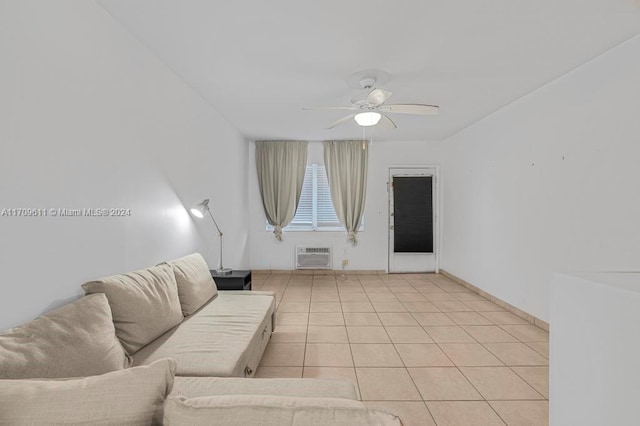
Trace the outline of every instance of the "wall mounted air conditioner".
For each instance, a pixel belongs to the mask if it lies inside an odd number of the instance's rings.
[[[331,269],[332,265],[332,251],[330,246],[296,246],[295,259],[296,269]]]

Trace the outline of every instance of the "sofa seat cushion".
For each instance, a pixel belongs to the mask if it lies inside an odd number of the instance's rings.
[[[129,367],[131,362],[116,336],[110,308],[106,297],[102,293],[84,297],[35,319],[23,325],[0,333],[0,379],[53,378],[79,377],[100,374]]]
[[[175,274],[180,302],[184,316],[188,316],[192,314],[207,302],[217,295],[217,287],[204,258],[198,252],[166,263],[172,266]]]
[[[60,380],[0,380],[0,425],[48,425],[79,424],[122,425],[161,425],[165,400],[171,391],[174,379],[175,361],[167,359],[158,361],[149,366],[130,368],[95,376],[78,379]]]
[[[358,400],[354,383],[344,380],[319,379],[283,378],[261,378],[197,377],[176,377],[173,390],[170,396],[183,396],[187,398],[222,395],[265,395],[292,396],[314,398],[337,398]]]
[[[134,365],[143,365],[165,357],[174,358],[177,362],[176,376],[187,376],[244,377],[249,361],[256,358],[255,351],[263,351],[270,337],[271,327],[271,317],[275,308],[275,298],[267,295],[254,295],[249,292],[242,294],[227,294],[221,292],[218,296],[194,314],[188,317],[179,325],[133,355]]]
[[[165,407],[164,424],[168,426],[188,424],[192,426],[218,424],[233,426],[259,425],[264,426],[295,426],[322,425],[345,426],[402,426],[400,419],[394,415],[383,411],[366,408],[361,402],[347,399],[331,398],[310,398],[256,395],[228,395],[193,398],[175,397],[168,398]]]
[[[170,265],[164,264],[146,269],[108,277],[88,282],[82,285],[86,294],[103,293],[107,296],[112,312],[117,336],[121,341],[126,351],[131,355],[163,334],[181,322],[183,318],[174,271]]]

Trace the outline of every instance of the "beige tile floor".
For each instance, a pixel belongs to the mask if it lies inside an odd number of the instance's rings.
[[[268,377],[335,378],[353,381],[364,404],[394,412],[401,417],[405,425],[548,425],[548,333],[441,275],[432,274],[380,275],[311,275],[254,273],[253,289],[275,291],[277,296],[277,326],[255,376]]]

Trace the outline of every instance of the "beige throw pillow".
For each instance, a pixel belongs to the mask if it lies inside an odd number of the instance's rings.
[[[184,316],[191,315],[207,302],[217,295],[217,287],[211,275],[209,268],[204,259],[198,252],[190,255],[174,260],[168,262],[173,268],[175,274],[180,302]]]
[[[108,277],[86,283],[81,286],[86,294],[105,293],[111,307],[116,333],[127,352],[131,355],[181,322],[183,319],[174,272],[169,265],[164,264],[137,271]]]
[[[0,334],[0,379],[46,378],[79,377],[100,374],[129,367],[130,361],[115,334],[111,311],[106,297],[102,293],[84,297],[67,305],[50,312],[23,325]]]
[[[188,399],[180,396],[168,398],[165,405],[164,418],[164,426],[184,425],[197,426],[208,426],[214,424],[233,426],[258,425],[263,426],[298,426],[321,425],[344,426],[401,426],[402,424],[397,416],[386,412],[367,408],[359,401],[335,398],[309,398],[257,395],[228,395],[194,398]]]
[[[163,416],[163,404],[173,385],[176,363],[173,359],[161,359],[147,366],[135,367],[98,376],[67,380],[8,380],[0,381],[0,424],[21,425],[85,424],[118,425],[161,425]]]

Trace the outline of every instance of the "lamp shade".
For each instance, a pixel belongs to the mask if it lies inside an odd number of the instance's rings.
[[[193,215],[198,218],[203,218],[205,213],[209,208],[208,203],[209,205],[209,199],[205,199],[204,201],[191,208],[190,210],[192,214]]]
[[[381,118],[381,114],[377,112],[373,112],[369,111],[370,112],[364,112],[356,114],[354,118],[358,125],[365,127],[377,125]]]

